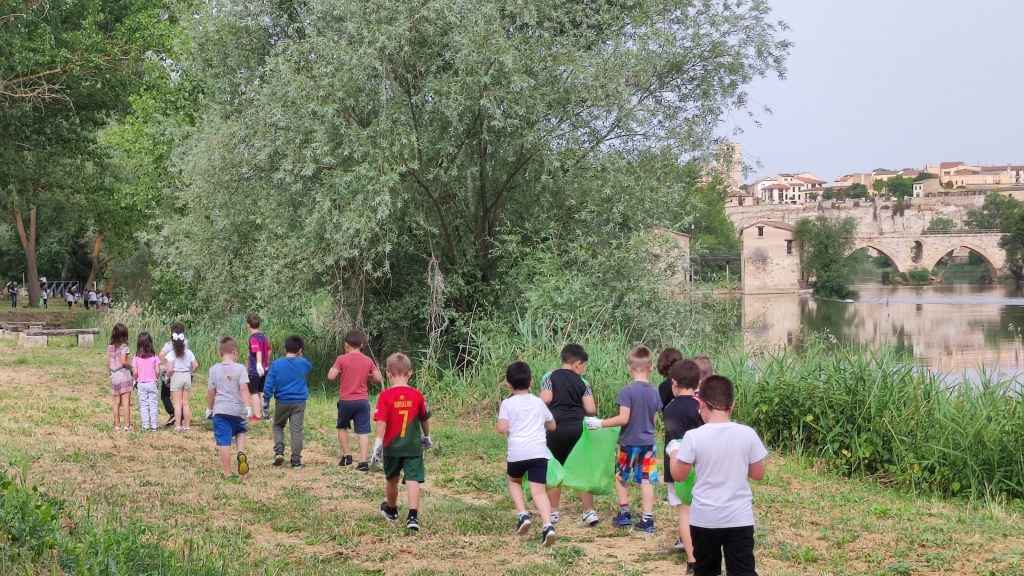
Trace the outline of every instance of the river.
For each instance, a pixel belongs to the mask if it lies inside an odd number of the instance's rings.
[[[1017,288],[998,285],[950,285],[919,287],[900,287],[876,285],[858,285],[856,301],[848,303],[814,298],[806,294],[744,295],[742,308],[745,342],[748,349],[791,346],[797,343],[801,333],[819,333],[843,342],[859,343],[874,347],[888,345],[905,349],[911,353],[920,365],[951,377],[977,381],[983,373],[1012,377],[1024,376],[1024,294]]]

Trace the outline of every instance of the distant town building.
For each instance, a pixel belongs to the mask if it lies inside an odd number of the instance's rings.
[[[825,181],[808,172],[800,173],[785,173],[769,178],[761,179],[748,187],[749,193],[756,197],[759,203],[774,204],[800,204],[817,199],[824,189]]]
[[[1024,184],[1024,165],[971,165],[957,161],[926,165],[925,172],[936,174],[944,187],[951,188],[994,187],[1007,186],[1016,186]]]

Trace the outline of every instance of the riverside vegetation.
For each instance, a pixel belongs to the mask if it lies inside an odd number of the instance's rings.
[[[432,524],[413,541],[375,517],[380,482],[334,467],[333,389],[313,394],[307,416],[308,465],[302,472],[283,473],[258,459],[270,453],[269,429],[256,427],[250,451],[257,464],[252,478],[239,488],[219,483],[206,431],[189,435],[110,434],[101,352],[67,347],[32,351],[0,346],[0,406],[4,476],[0,486],[0,536],[3,573],[136,574],[508,574],[512,575],[665,573],[680,568],[665,539],[624,538],[607,525],[595,531],[569,526],[559,546],[549,551],[509,535],[511,509],[502,489],[502,440],[490,430],[501,393],[499,370],[507,360],[521,357],[537,367],[556,366],[559,345],[567,335],[525,319],[520,324],[479,338],[475,365],[461,372],[419,365],[417,379],[439,415],[424,515]],[[1020,499],[1020,398],[998,383],[952,390],[939,379],[909,368],[903,357],[886,351],[871,359],[858,350],[811,343],[802,351],[752,357],[737,352],[733,342],[683,341],[686,352],[712,351],[719,371],[738,380],[738,418],[757,427],[773,450],[769,481],[755,487],[760,557],[766,574],[1023,574],[1024,542],[1016,527],[1022,521]],[[603,415],[626,377],[621,364],[630,338],[580,330],[579,337],[592,353],[590,377]],[[208,367],[215,335],[242,330],[241,323],[192,329],[188,335]],[[660,526],[671,526],[669,509],[658,507]],[[313,353],[318,374],[329,365]],[[599,506],[610,511],[614,503],[604,497]],[[522,553],[498,553],[510,546]]]

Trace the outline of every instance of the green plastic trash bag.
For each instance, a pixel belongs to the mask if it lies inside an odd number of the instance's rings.
[[[557,487],[562,485],[564,478],[564,471],[562,466],[556,458],[549,451],[548,455],[547,470],[546,486],[551,487]]]
[[[692,493],[696,478],[695,471],[692,467],[685,481],[681,482],[675,482],[674,486],[676,494],[680,501],[685,505],[691,505],[693,496]]]
[[[563,465],[564,478],[561,486],[572,489],[600,495],[611,493],[614,488],[615,467],[620,429],[616,427],[593,430],[584,427],[582,434]]]

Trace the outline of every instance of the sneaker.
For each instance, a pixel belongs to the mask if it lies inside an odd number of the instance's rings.
[[[531,519],[529,513],[523,513],[518,515],[516,530],[516,533],[521,535],[527,532],[531,524]]]
[[[344,455],[339,461],[339,466],[348,466],[352,464],[353,460],[351,456],[349,455]]]
[[[695,562],[687,562],[687,566],[685,574],[690,575],[695,574]]]
[[[620,511],[613,520],[613,526],[617,528],[627,528],[631,527],[633,523],[630,511]]]
[[[556,525],[559,523],[560,519],[560,513],[557,511],[552,511],[550,514],[550,524],[552,525]]]
[[[587,526],[592,527],[596,526],[599,523],[600,519],[599,515],[594,510],[590,510],[583,514],[581,518],[581,523]]]
[[[556,539],[556,535],[554,527],[548,524],[543,530],[541,536],[541,542],[543,546],[550,546],[554,543]]]
[[[292,469],[300,469],[304,467],[304,464],[300,462],[291,462],[290,465]]]
[[[398,519],[398,512],[397,507],[392,508],[388,506],[386,502],[382,502],[379,509],[382,516],[389,521],[394,521]]]
[[[407,520],[406,527],[407,530],[413,532],[418,532],[420,528],[418,521],[418,516],[409,516]]]
[[[646,534],[655,534],[655,527],[654,518],[648,519],[643,519],[635,525],[636,529],[641,531]]]
[[[175,432],[182,433],[180,432],[184,432],[184,428],[179,426],[176,426],[175,428]]]
[[[282,466],[284,463],[284,455],[282,454],[275,454],[273,462],[273,466],[278,467]]]
[[[249,467],[246,454],[243,452],[239,452],[237,456],[238,470],[238,474],[241,476],[245,476],[249,471]]]
[[[369,466],[368,462],[361,462],[356,466],[356,470],[362,472],[369,472]],[[350,462],[351,464],[351,460],[350,458]]]

